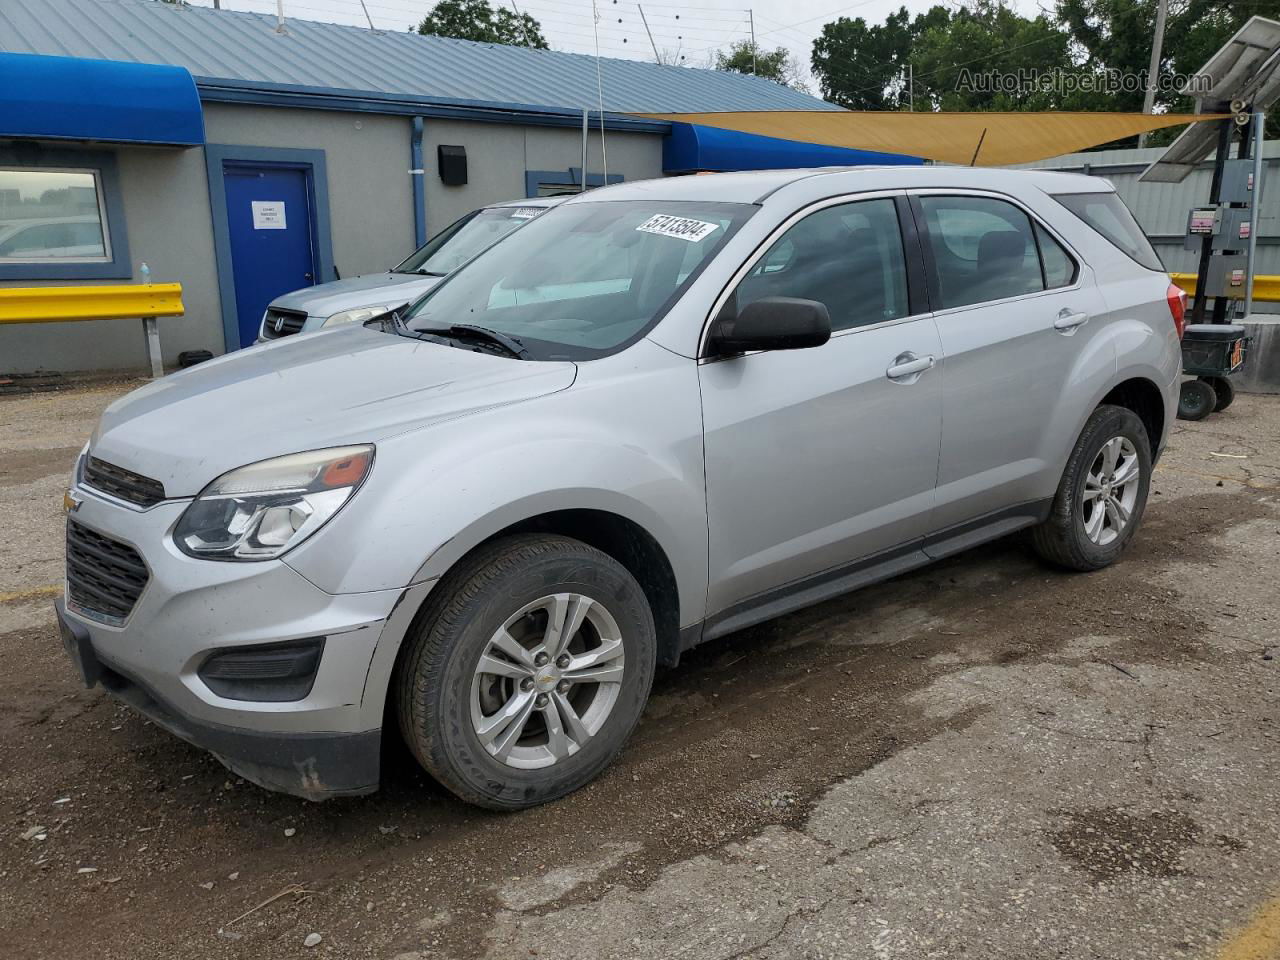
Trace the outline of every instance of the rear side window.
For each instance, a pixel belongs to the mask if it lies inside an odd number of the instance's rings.
[[[924,215],[941,308],[952,308],[1044,291],[1045,283],[1031,221],[1021,209],[1008,202],[988,197],[926,195],[918,198]]]
[[[1166,272],[1163,264],[1131,213],[1115,193],[1054,194],[1055,199],[1126,255],[1142,266],[1153,271]]]

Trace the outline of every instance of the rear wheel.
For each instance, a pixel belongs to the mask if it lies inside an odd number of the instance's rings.
[[[1215,410],[1218,400],[1214,387],[1204,380],[1187,380],[1182,383],[1180,390],[1177,414],[1178,419],[1193,421],[1202,420]]]
[[[459,798],[493,809],[519,809],[558,798],[588,783],[615,758],[639,719],[653,680],[656,644],[652,615],[640,585],[616,560],[584,543],[560,536],[524,535],[500,540],[469,557],[432,592],[433,601],[417,627],[400,672],[398,705],[402,734],[422,765]]]
[[[1033,530],[1033,543],[1038,553],[1046,560],[1069,569],[1087,571],[1099,569],[1113,562],[1134,534],[1142,518],[1148,494],[1151,470],[1150,444],[1144,426],[1136,414],[1125,408],[1104,404],[1088,420],[1070,456],[1047,520]]]
[[[1228,378],[1217,376],[1207,376],[1198,378],[1202,382],[1207,383],[1213,390],[1216,398],[1216,402],[1213,408],[1214,412],[1219,412],[1229,407],[1233,401],[1235,392],[1232,382]]]

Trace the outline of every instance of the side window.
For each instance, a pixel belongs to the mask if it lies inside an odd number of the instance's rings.
[[[825,303],[835,332],[909,315],[906,264],[894,200],[881,198],[825,208],[802,219],[781,236],[757,262],[735,291],[735,308],[739,311],[754,301],[769,297],[795,297]]]
[[[963,196],[921,196],[919,201],[925,215],[929,244],[937,276],[941,308],[957,307],[1042,291],[1045,287],[1031,223],[1026,214],[1013,204],[992,198]]]
[[[1077,265],[1069,253],[1045,230],[1037,222],[1034,226],[1044,270],[1045,285],[1049,289],[1067,286],[1074,282],[1077,272]]]

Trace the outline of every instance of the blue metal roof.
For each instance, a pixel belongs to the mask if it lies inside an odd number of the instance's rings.
[[[239,90],[268,91],[280,95],[334,91],[368,94],[385,101],[404,98],[430,102],[516,109],[532,107],[566,112],[597,109],[595,57],[292,19],[279,34],[274,16],[139,0],[0,0],[0,51],[171,65],[187,68],[207,99]],[[786,109],[838,109],[830,104],[765,79],[728,72],[601,58],[605,110],[609,112],[692,112]]]
[[[205,143],[202,108],[194,82],[187,71],[176,67],[47,56],[0,53],[0,132],[6,136],[194,146]]]
[[[666,173],[717,172],[853,165],[923,165],[924,160],[918,157],[800,142],[739,132],[696,124],[673,123],[664,144],[663,168]]]

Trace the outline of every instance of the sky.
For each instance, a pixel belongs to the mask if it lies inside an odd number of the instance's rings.
[[[937,1],[960,5],[954,0],[810,0],[760,0],[749,10],[742,0],[693,0],[693,6],[670,0],[599,0],[599,51],[602,56],[654,61],[654,45],[666,61],[701,67],[712,65],[716,50],[726,50],[732,41],[750,39],[753,19],[756,41],[764,48],[786,47],[794,56],[812,93],[819,92],[808,67],[813,43],[825,23],[844,15],[878,23],[901,5],[913,13],[925,11]],[[516,8],[539,19],[550,46],[556,50],[590,54],[595,52],[592,0],[514,0]],[[283,0],[286,17],[368,26],[360,0]],[[402,30],[418,23],[433,4],[432,0],[364,0],[369,16],[377,29]],[[275,14],[277,0],[221,0],[223,9]],[[1034,15],[1038,8],[1036,0],[1010,0],[1010,5],[1024,15]],[[641,16],[641,8],[654,38],[651,43]],[[190,0],[194,5],[212,6],[212,0]],[[489,0],[493,3],[514,4],[512,0]]]

